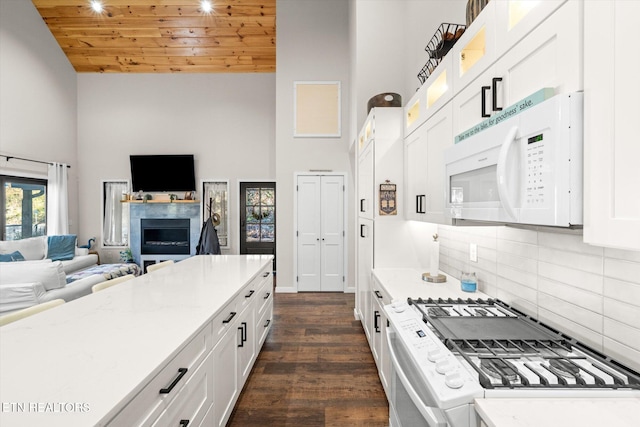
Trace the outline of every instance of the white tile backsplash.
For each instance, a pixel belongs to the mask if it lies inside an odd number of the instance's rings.
[[[500,226],[476,227],[440,226],[438,227],[441,243],[441,270],[458,278],[461,271],[476,271],[480,290],[504,301],[594,348],[640,371],[640,252],[598,247],[583,243],[581,233],[575,231],[561,232]],[[469,261],[469,243],[477,243],[479,263]]]
[[[603,314],[603,296],[600,294],[587,291],[569,285],[553,281],[539,276],[538,281],[538,289],[541,294],[551,295],[566,301],[571,301],[575,304],[583,308],[599,314]]]
[[[569,265],[573,268],[599,275],[603,275],[603,257],[601,256],[590,255],[552,248],[539,246],[538,259],[545,262],[562,265]]]
[[[630,282],[640,282],[640,263],[615,259],[605,258],[604,267],[604,276],[614,278]]]
[[[538,304],[539,308],[552,312],[560,314],[564,317],[589,329],[599,334],[603,334],[603,323],[601,314],[586,309],[555,296],[544,293],[540,293],[538,297]]]
[[[604,280],[604,296],[614,299],[626,302],[635,306],[640,307],[640,283],[627,282],[605,277]]]
[[[613,340],[624,344],[636,350],[640,351],[640,330],[624,323],[605,317],[604,318],[604,334]]]
[[[603,276],[601,275],[586,272],[577,269],[572,265],[565,265],[553,264],[545,262],[539,262],[539,267],[538,274],[541,276],[555,281],[569,284],[578,288],[601,294],[603,289]]]

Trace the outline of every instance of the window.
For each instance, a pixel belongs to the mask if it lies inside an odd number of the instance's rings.
[[[46,235],[46,206],[47,180],[41,179],[19,177],[0,175],[1,192],[0,197],[4,208],[0,217],[0,223],[2,230],[2,240],[17,240],[32,237]]]
[[[203,203],[203,222],[211,215],[215,213],[220,214],[220,224],[216,226],[216,229],[219,241],[221,247],[229,247],[228,222],[228,201],[229,197],[228,188],[228,181],[203,181],[202,185],[203,193],[202,201]]]
[[[105,247],[123,247],[129,245],[129,205],[121,202],[129,192],[129,182],[125,180],[107,180],[102,182],[103,206],[102,245]]]

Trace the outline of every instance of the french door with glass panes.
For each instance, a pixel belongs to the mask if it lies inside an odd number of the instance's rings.
[[[275,250],[276,244],[275,213],[276,203],[274,182],[240,182],[240,254],[269,254],[274,255],[273,266],[275,272]]]
[[[344,223],[344,175],[299,175],[297,179],[297,227],[296,231],[297,243],[297,285],[298,291],[317,291],[332,292],[344,290],[344,240],[345,236]]]

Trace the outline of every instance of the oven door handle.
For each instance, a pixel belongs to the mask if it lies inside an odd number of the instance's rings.
[[[390,357],[393,368],[417,409],[423,416],[429,427],[446,427],[447,425],[446,419],[439,413],[435,412],[433,408],[426,405],[419,396],[411,384],[399,365],[399,362],[392,343],[394,340],[391,335],[395,333],[388,327],[386,331]]]

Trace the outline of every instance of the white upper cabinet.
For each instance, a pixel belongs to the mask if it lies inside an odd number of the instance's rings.
[[[454,135],[458,135],[506,107],[512,105],[543,88],[552,88],[556,94],[583,90],[581,61],[582,43],[581,24],[583,12],[582,2],[569,1],[539,25],[517,44],[512,44],[512,49],[507,52],[462,90],[455,94],[454,103]],[[506,9],[507,2],[495,2]],[[530,21],[523,20],[520,25]],[[551,6],[545,5],[545,11]],[[499,27],[506,24],[500,22]]]
[[[422,221],[426,212],[424,207],[427,190],[427,170],[426,165],[427,153],[426,134],[427,126],[420,126],[417,130],[407,137],[404,142],[406,195],[405,202],[405,219]]]
[[[425,221],[435,223],[449,223],[444,215],[445,198],[444,167],[444,151],[453,144],[452,121],[452,103],[448,103],[432,116],[405,140],[405,162],[407,189],[405,202],[407,219]]]
[[[358,217],[373,219],[375,206],[374,183],[374,148],[373,144],[369,144],[361,154],[358,161]]]
[[[568,0],[502,0],[496,2],[495,14],[496,18],[496,54],[498,58],[505,53],[526,36],[550,15]]]
[[[358,158],[358,203],[357,207],[359,217],[373,219],[378,216],[379,196],[379,185],[388,180],[393,184],[397,185],[398,194],[401,194],[403,176],[402,161],[402,107],[378,107],[371,110],[360,133],[364,138],[365,142]],[[402,206],[398,203],[398,215],[402,215]]]
[[[495,15],[496,1],[490,1],[458,40],[451,50],[448,55],[452,56],[453,80],[452,78],[453,89],[456,93],[464,88],[484,72],[496,59],[496,32]]]
[[[636,250],[640,250],[640,169],[637,164],[640,157],[640,145],[637,141],[637,125],[635,121],[640,114],[638,103],[640,96],[640,80],[637,75],[640,68],[640,58],[636,53],[637,38],[633,36],[640,10],[640,2],[621,0],[585,1],[584,26],[585,153],[585,202],[584,241],[590,244]]]

